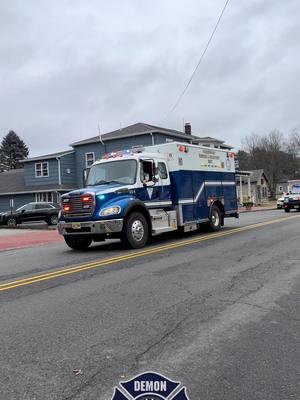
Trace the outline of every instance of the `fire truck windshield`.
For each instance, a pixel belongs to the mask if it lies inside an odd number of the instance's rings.
[[[136,182],[137,162],[136,160],[119,160],[117,161],[108,162],[104,162],[97,164],[93,165],[90,170],[87,181],[87,186],[91,186],[107,184],[112,183],[118,183],[124,185],[133,184]]]
[[[297,185],[293,185],[292,188],[292,194],[300,194],[300,186],[298,183]]]

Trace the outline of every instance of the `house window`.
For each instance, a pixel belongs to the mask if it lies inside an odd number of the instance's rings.
[[[95,161],[95,153],[93,152],[88,152],[90,153],[85,153],[86,167],[87,168],[91,167],[92,165]]]
[[[35,166],[35,176],[38,177],[48,177],[49,175],[49,163],[47,162],[42,162],[40,163],[36,163]]]
[[[54,199],[53,192],[44,192],[42,193],[36,193],[36,202],[53,202],[53,197]]]

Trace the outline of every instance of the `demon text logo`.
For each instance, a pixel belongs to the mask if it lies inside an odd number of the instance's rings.
[[[120,382],[119,387],[116,387],[112,400],[167,400],[189,400],[186,392],[186,388],[182,386],[180,382],[173,381],[160,374],[153,372],[145,372],[125,382]]]

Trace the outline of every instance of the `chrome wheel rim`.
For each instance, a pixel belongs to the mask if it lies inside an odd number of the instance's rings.
[[[7,223],[9,227],[10,226],[16,226],[16,221],[13,219],[8,219]]]
[[[219,224],[220,220],[219,215],[217,211],[214,211],[212,214],[211,220],[213,225],[213,226],[217,227]]]
[[[139,241],[138,242],[142,240],[144,236],[144,228],[143,223],[139,220],[135,220],[132,224],[131,228],[131,232],[133,237],[135,241]]]
[[[51,218],[51,223],[53,224],[57,224],[58,220],[57,217],[53,216]]]

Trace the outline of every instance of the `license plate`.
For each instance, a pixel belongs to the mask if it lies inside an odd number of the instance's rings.
[[[72,229],[81,229],[81,223],[77,222],[73,222],[72,225],[71,223]]]

